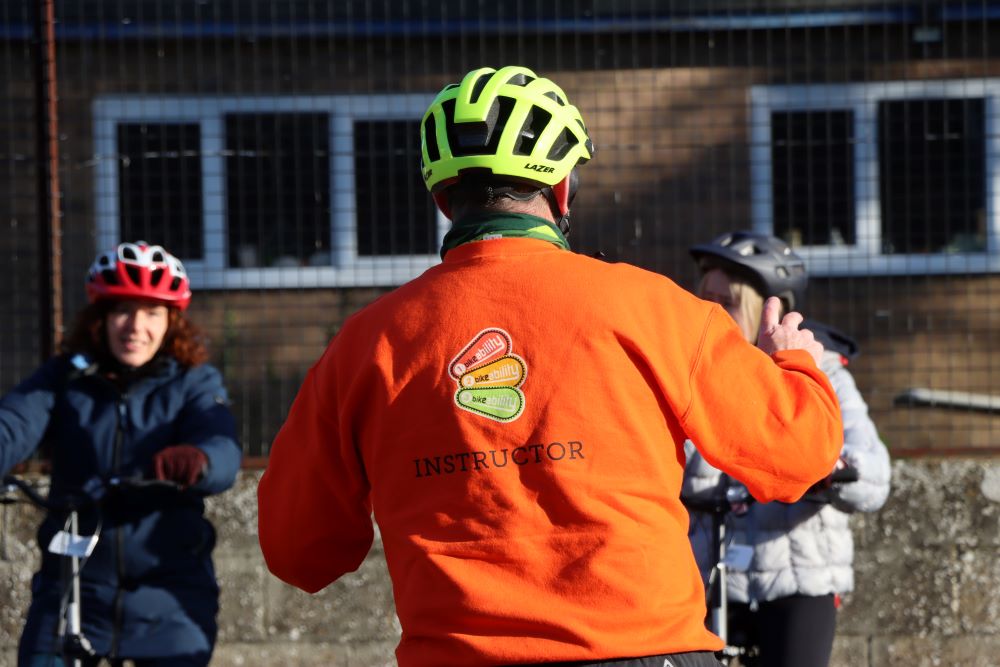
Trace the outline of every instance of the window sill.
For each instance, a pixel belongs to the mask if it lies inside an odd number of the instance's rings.
[[[820,277],[866,276],[873,275],[912,275],[977,274],[1000,273],[1000,256],[987,252],[967,253],[882,255],[844,247],[830,247],[813,246],[794,248],[795,252],[804,259],[811,276]]]
[[[362,259],[341,267],[295,267],[214,269],[201,266],[186,264],[193,288],[230,290],[253,289],[294,289],[395,286],[409,281],[441,261],[438,255],[415,255],[409,256],[385,257]]]

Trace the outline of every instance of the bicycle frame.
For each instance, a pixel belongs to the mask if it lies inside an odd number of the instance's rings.
[[[741,483],[727,488],[726,497],[703,500],[682,499],[687,509],[709,514],[712,519],[713,553],[717,554],[706,585],[709,610],[709,629],[726,642],[722,652],[721,662],[727,666],[733,659],[748,654],[748,648],[731,644],[729,638],[727,574],[734,562],[727,542],[726,518],[731,513],[743,514],[755,500]],[[845,468],[832,473],[830,480],[831,484],[855,483],[858,479],[857,469]],[[827,503],[830,499],[824,491],[805,495],[802,499],[809,502]]]
[[[728,497],[724,500],[720,499],[700,502],[684,501],[690,509],[710,514],[712,521],[712,544],[716,559],[710,572],[707,584],[709,615],[709,629],[724,641],[725,645],[721,652],[721,662],[727,666],[732,659],[744,654],[744,650],[740,647],[733,645],[729,642],[727,577],[729,568],[728,547],[726,531],[726,517],[732,510],[732,503]]]
[[[165,481],[132,479],[113,477],[104,482],[99,496],[87,495],[72,498],[64,503],[55,503],[44,497],[30,484],[18,477],[6,476],[0,488],[0,504],[19,502],[11,495],[16,489],[32,504],[48,512],[65,512],[67,516],[66,529],[58,532],[48,544],[48,551],[66,558],[63,574],[69,580],[63,582],[64,588],[68,585],[69,597],[60,613],[57,638],[60,654],[65,664],[74,667],[82,667],[84,659],[94,658],[96,654],[82,630],[82,601],[80,580],[83,563],[97,545],[100,528],[94,535],[84,536],[79,535],[79,510],[86,506],[99,505],[105,490],[116,488],[159,487],[180,490],[176,484]],[[121,664],[115,660],[108,660],[112,665]]]
[[[67,559],[64,573],[68,570],[69,598],[66,603],[65,610],[61,610],[57,634],[60,654],[64,662],[73,667],[82,667],[82,661],[95,655],[89,641],[82,633],[80,577],[82,562],[92,551],[97,541],[96,534],[83,542],[79,533],[79,503],[69,502],[64,505],[53,503],[39,494],[30,484],[16,477],[4,477],[3,496],[17,489],[34,505],[47,511],[67,512],[68,531],[64,530],[56,534],[48,546],[48,550]]]

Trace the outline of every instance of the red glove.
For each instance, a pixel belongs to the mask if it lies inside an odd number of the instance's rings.
[[[181,444],[168,447],[156,453],[153,458],[153,470],[155,478],[159,480],[167,480],[175,482],[183,488],[189,487],[196,483],[204,473],[209,463],[206,454],[196,446],[188,444]]]

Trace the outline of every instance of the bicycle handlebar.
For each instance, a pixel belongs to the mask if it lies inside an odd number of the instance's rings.
[[[840,483],[851,483],[859,481],[859,474],[857,469],[852,467],[845,467],[833,472],[831,476],[831,482],[835,484]]]
[[[105,482],[106,489],[120,489],[124,490],[139,489],[159,489],[181,491],[182,487],[176,482],[169,480],[152,479],[136,477],[129,477],[113,476]]]
[[[52,512],[75,511],[87,506],[98,504],[108,490],[155,489],[172,490],[178,492],[182,489],[177,483],[167,480],[149,479],[115,476],[108,478],[101,483],[97,494],[84,491],[69,496],[61,502],[55,502],[43,496],[30,483],[19,477],[9,475],[4,477],[0,493],[0,504],[8,504],[19,502],[10,495],[13,491],[18,490],[35,506]]]
[[[756,502],[743,485],[735,487],[730,487],[725,495],[708,498],[687,498],[682,496],[681,500],[687,509],[700,512],[719,514],[725,514],[732,511],[734,504],[743,503],[751,503]],[[847,467],[834,471],[829,477],[831,483],[836,485],[853,483],[859,481],[859,474],[857,468]],[[829,502],[829,498],[823,497],[822,491],[818,492],[810,490],[805,493],[802,500],[814,502]],[[731,490],[737,488],[742,489],[742,493],[732,494]]]
[[[30,483],[18,477],[12,476],[5,476],[3,479],[3,487],[2,494],[0,494],[3,504],[10,504],[18,502],[18,500],[9,495],[17,489],[35,505],[43,509],[50,511],[61,511],[69,508],[68,506],[64,507],[52,502],[47,498],[43,497]]]

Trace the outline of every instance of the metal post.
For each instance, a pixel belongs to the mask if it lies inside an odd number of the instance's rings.
[[[35,78],[38,227],[40,354],[43,361],[53,354],[63,330],[62,304],[61,193],[59,179],[59,163],[55,21],[54,0],[39,0],[35,4]]]
[[[80,586],[80,574],[81,562],[79,556],[73,555],[70,560],[72,592],[68,607],[68,636],[72,638],[74,650],[80,645],[82,634],[81,611],[82,602]],[[75,508],[70,514],[72,543],[75,544],[79,535],[78,514]],[[71,667],[82,667],[82,660],[75,654],[71,659]]]
[[[726,528],[725,515],[720,512],[715,515],[715,520],[719,523],[716,527],[716,553],[718,560],[718,580],[716,586],[718,599],[713,611],[713,619],[716,633],[728,646],[728,598],[727,581],[728,569],[726,561]]]
[[[68,616],[68,632],[70,635],[77,636],[81,634],[80,595],[80,559],[75,554],[70,558],[71,568],[71,576],[72,588]],[[70,516],[72,543],[76,544],[79,535],[78,516],[77,512],[73,511]]]

